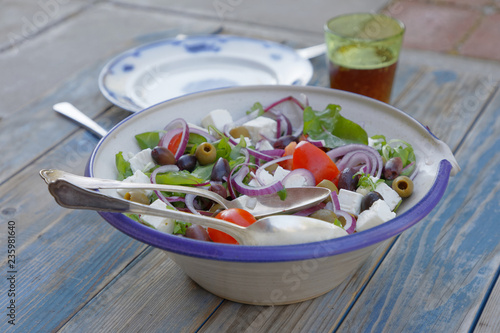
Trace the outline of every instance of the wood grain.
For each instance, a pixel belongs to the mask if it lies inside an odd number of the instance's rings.
[[[393,94],[393,104],[428,126],[455,150],[463,171],[450,184],[444,199],[427,218],[398,238],[394,243],[378,249],[358,271],[337,288],[318,298],[290,306],[262,307],[243,305],[223,300],[201,289],[183,274],[164,252],[151,248],[120,233],[106,223],[95,212],[66,210],[56,205],[36,172],[42,168],[58,168],[81,174],[97,138],[52,111],[52,104],[66,99],[108,128],[130,114],[105,101],[96,84],[98,73],[110,57],[133,46],[184,32],[209,31],[220,25],[225,33],[274,40],[297,48],[321,43],[324,36],[313,26],[322,20],[299,25],[296,21],[273,15],[279,4],[269,5],[269,16],[248,16],[248,4],[235,8],[232,14],[220,19],[210,1],[199,7],[173,1],[72,1],[60,9],[43,29],[38,29],[14,47],[10,45],[9,32],[18,33],[23,27],[23,17],[30,19],[42,8],[38,2],[4,0],[0,23],[0,140],[4,143],[0,167],[0,226],[16,220],[18,253],[18,310],[16,327],[9,326],[5,320],[0,322],[0,331],[28,332],[153,331],[253,332],[370,331],[465,331],[490,332],[499,331],[500,283],[497,276],[500,269],[499,177],[496,172],[484,177],[484,171],[500,166],[500,97],[498,91],[498,73],[474,72],[476,63],[462,58],[458,67],[438,65],[433,57],[401,58]],[[326,63],[323,56],[311,60],[316,70],[311,85],[328,86]],[[0,247],[4,249],[6,228],[0,229]],[[0,303],[7,304],[6,293],[1,292]],[[455,57],[439,56],[447,63]],[[309,14],[319,9],[307,5]],[[304,16],[306,10],[292,13]],[[5,267],[5,256],[0,262]]]
[[[429,128],[434,134],[453,148],[457,147],[468,127],[472,125],[482,108],[495,91],[498,83],[492,77],[469,74],[462,74],[456,71],[448,70],[441,70],[431,67],[423,67],[420,79],[395,101],[396,106],[414,117]]]
[[[500,308],[500,281],[498,273],[497,276],[497,280],[495,285],[491,293],[487,299],[485,299],[486,303],[484,310],[483,310],[475,328],[474,332],[480,333],[485,332],[496,332],[500,331],[500,319],[498,315],[498,311]],[[500,273],[500,267],[499,270]]]
[[[62,328],[61,332],[116,332],[120,331],[137,332],[194,332],[204,321],[220,304],[223,300],[200,288],[185,275],[168,257],[165,251],[151,248],[144,256],[125,271],[88,304]]]
[[[84,9],[91,1],[76,0],[72,1],[49,1],[37,2],[22,0],[2,0],[2,18],[0,21],[0,52],[7,49],[16,48],[23,43],[38,36],[72,15]]]
[[[134,36],[143,35],[161,28],[173,27],[179,20],[174,18],[168,19],[160,15],[151,15],[139,12],[130,15],[128,10],[118,9],[108,5],[99,5],[85,11],[71,20],[55,27],[39,37],[20,46],[16,56],[9,51],[0,54],[0,84],[4,87],[0,104],[0,141],[10,143],[10,149],[5,151],[7,155],[0,163],[0,183],[10,176],[17,170],[31,161],[65,137],[75,128],[74,124],[52,111],[52,104],[62,101],[68,101],[73,103],[90,117],[94,117],[111,105],[98,91],[97,78],[101,68],[110,57],[134,45]],[[104,28],[106,38],[96,38]],[[54,58],[52,49],[58,50],[59,57]],[[8,128],[16,128],[15,132],[7,131]],[[44,139],[33,141],[32,137]],[[60,61],[61,55],[66,60]],[[24,154],[18,154],[21,149]],[[114,124],[105,124],[109,127]]]
[[[250,306],[229,301],[225,301],[217,311],[210,318],[199,332],[327,332],[341,323],[342,319],[349,311],[350,307],[355,300],[355,296],[359,293],[377,269],[377,265],[393,243],[390,241],[378,248],[363,265],[360,269],[354,272],[342,283],[332,291],[322,296],[304,302],[283,306]]]
[[[462,167],[461,173],[450,180],[449,188],[440,204],[424,221],[402,234],[343,323],[340,329],[359,332],[371,330],[380,331],[469,331],[480,305],[500,266],[500,227],[497,214],[500,200],[500,176],[497,172],[484,174],[481,170],[489,170],[491,166],[500,164],[500,155],[497,148],[500,143],[500,96],[498,93],[477,122],[467,134],[466,138],[456,155]],[[391,315],[397,310],[398,316]]]
[[[90,300],[137,256],[143,251],[146,246],[129,238],[108,225],[95,212],[67,210],[57,206],[38,174],[39,169],[55,167],[82,174],[86,163],[97,139],[84,130],[77,130],[74,135],[68,138],[25,168],[19,171],[0,187],[2,195],[0,199],[0,225],[5,226],[7,221],[16,221],[16,249],[18,278],[17,289],[20,291],[17,298],[18,309],[18,320],[15,328],[22,332],[37,331],[51,331],[62,324]],[[7,230],[3,227],[0,231],[0,246],[5,249]],[[122,111],[106,113],[107,120],[114,121]],[[8,326],[3,320],[0,324],[0,331],[5,331]],[[6,257],[3,257],[1,263],[6,267]],[[8,295],[2,294],[2,300]]]
[[[17,253],[18,262],[17,267],[17,316],[15,329],[19,332],[47,332],[55,330],[72,316],[89,301],[136,257],[143,251],[146,246],[127,237],[102,221],[95,212],[72,212],[68,211],[31,242],[22,247]],[[14,219],[17,225],[25,223],[37,223],[33,216],[31,220]],[[0,321],[0,330],[6,332],[10,325],[5,321]],[[46,214],[40,213],[37,218],[45,220]],[[20,230],[18,240],[21,246],[21,234]],[[47,205],[49,210],[54,207]]]

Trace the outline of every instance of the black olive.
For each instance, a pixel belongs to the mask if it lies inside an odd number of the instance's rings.
[[[196,210],[203,210],[203,211],[207,210],[211,207],[213,203],[210,199],[198,196],[194,200],[193,205]]]
[[[221,197],[226,198],[227,198],[227,189],[221,184],[213,184],[209,187],[209,191],[211,191],[215,193],[220,195]]]
[[[383,200],[383,198],[381,194],[377,192],[373,191],[371,192],[370,192],[366,195],[363,198],[361,202],[360,211],[361,212],[368,209],[372,206],[372,204],[378,200]]]
[[[296,137],[295,137],[291,135],[289,135],[281,137],[274,142],[273,147],[276,149],[283,149],[289,144],[294,141],[296,141]]]
[[[403,168],[402,158],[398,157],[393,157],[386,162],[384,166],[383,171],[384,178],[388,180],[392,180],[399,176]]]
[[[185,236],[188,238],[205,241],[211,241],[211,240],[206,229],[201,226],[197,225],[192,225],[188,227],[187,226]]]
[[[227,160],[221,157],[220,157],[214,165],[211,174],[211,180],[214,181],[222,181],[224,176],[225,177],[229,176],[231,169],[230,171],[230,166]]]
[[[178,160],[176,164],[179,168],[181,170],[186,170],[190,172],[191,172],[195,169],[197,161],[196,157],[192,155],[182,155]]]
[[[175,157],[173,153],[168,149],[165,147],[156,147],[151,151],[151,155],[153,159],[157,164],[162,165],[171,165],[176,163]]]
[[[360,176],[360,175],[353,176],[356,174],[356,171],[350,168],[346,168],[341,171],[339,178],[338,185],[338,190],[343,189],[351,191],[355,191],[357,187]]]

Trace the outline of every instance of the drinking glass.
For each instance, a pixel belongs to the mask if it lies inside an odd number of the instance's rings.
[[[366,13],[357,13],[342,15],[328,20],[325,26],[325,35],[330,83],[331,88],[349,91],[377,99],[389,104],[395,74],[405,29],[404,24],[398,20],[382,14]]]

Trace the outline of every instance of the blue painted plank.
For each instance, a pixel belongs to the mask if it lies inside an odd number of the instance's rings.
[[[500,93],[494,99],[467,135],[456,155],[463,170],[456,177],[452,178],[444,198],[439,205],[425,220],[403,233],[357,302],[340,328],[359,332],[368,331],[431,331],[436,332],[469,330],[500,265],[500,226],[498,217],[500,213],[500,173],[488,171],[498,170],[500,163]]]
[[[429,67],[424,69],[418,80],[408,87],[403,95],[396,100],[395,106],[414,117],[428,127],[435,135],[448,144],[454,150],[462,139],[465,130],[472,125],[478,114],[493,94],[498,84],[492,77],[467,74],[460,74],[454,71],[445,71],[435,68]]]
[[[14,327],[4,320],[0,321],[0,331],[5,332],[14,328],[16,332],[49,332],[57,329],[70,318],[93,297],[137,256],[147,247],[117,231],[100,218],[97,213],[88,211],[69,211],[60,217],[58,221],[38,236],[33,242],[22,247],[17,253],[18,262],[17,269],[16,301],[17,307],[16,323]],[[47,205],[47,209],[52,209],[55,203]],[[42,213],[38,218],[44,218]],[[2,293],[2,297],[8,296]]]

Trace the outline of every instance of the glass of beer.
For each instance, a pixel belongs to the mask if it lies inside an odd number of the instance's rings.
[[[394,79],[405,28],[401,21],[382,14],[366,13],[359,13],[355,14],[348,14],[332,18],[325,24],[325,39],[327,47],[327,54],[330,83],[331,88],[353,92],[389,103]]]

